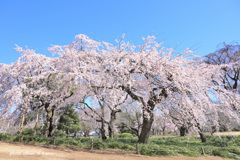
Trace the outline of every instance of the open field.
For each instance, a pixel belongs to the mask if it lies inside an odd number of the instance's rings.
[[[77,147],[69,147],[46,145],[41,146],[35,145],[28,145],[20,143],[10,143],[0,142],[0,159],[3,160],[24,160],[28,159],[35,160],[76,160],[74,159],[83,160],[229,160],[225,158],[209,156],[205,157],[191,157],[181,156],[159,157],[154,157],[138,155],[135,154],[130,152],[126,152],[118,150],[94,150],[92,151],[88,150],[84,150]]]
[[[219,132],[217,133],[212,134],[215,136],[240,136],[240,132]]]

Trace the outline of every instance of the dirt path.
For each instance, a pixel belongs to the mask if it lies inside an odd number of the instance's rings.
[[[0,160],[10,160],[8,159],[15,160],[59,160],[227,160],[220,157],[186,157],[182,156],[168,157],[152,157],[133,154],[122,151],[114,150],[95,150],[93,151],[85,150],[75,147],[65,147],[47,146],[49,145],[41,146],[36,146],[27,144],[15,143],[10,143],[0,142]]]

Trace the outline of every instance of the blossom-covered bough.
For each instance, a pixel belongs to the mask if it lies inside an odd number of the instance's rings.
[[[21,116],[25,117],[25,111],[23,114],[21,108],[25,108],[26,105],[27,113],[31,111],[31,109],[37,106],[38,108],[43,107],[47,113],[46,128],[45,136],[52,136],[56,127],[54,117],[58,108],[62,107],[65,103],[66,99],[70,97],[73,93],[74,85],[73,86],[70,76],[70,80],[63,75],[66,73],[57,72],[55,68],[59,68],[58,58],[50,58],[40,54],[37,54],[32,50],[27,49],[25,50],[17,46],[16,50],[22,53],[22,56],[14,63],[8,66],[8,68],[4,70],[3,79],[4,77],[4,84],[10,83],[10,89],[6,90],[1,97],[1,99],[6,101],[4,107],[2,106],[4,110],[3,115],[7,119],[18,121],[20,120]]]
[[[212,65],[204,63],[199,63],[190,56],[191,51],[187,49],[179,55],[173,55],[173,49],[161,47],[161,43],[155,42],[155,37],[151,36],[144,39],[144,44],[140,46],[134,46],[127,42],[121,41],[115,46],[105,42],[98,42],[91,39],[84,35],[77,35],[75,41],[68,45],[64,46],[54,46],[50,48],[50,51],[60,56],[56,58],[50,58],[40,54],[36,54],[32,51],[19,49],[26,60],[13,64],[14,67],[8,70],[9,76],[17,82],[20,76],[21,80],[17,83],[13,83],[7,90],[1,85],[1,99],[11,99],[8,107],[20,107],[23,100],[30,101],[34,98],[39,100],[49,114],[49,119],[50,127],[52,122],[57,108],[63,107],[67,104],[80,102],[85,97],[97,89],[102,91],[97,95],[100,97],[108,96],[107,102],[115,102],[121,97],[128,95],[128,97],[140,103],[143,115],[142,129],[139,138],[139,143],[147,143],[153,122],[154,118],[154,109],[158,108],[161,111],[167,114],[173,105],[183,115],[187,118],[192,119],[191,124],[201,133],[199,126],[207,120],[210,112],[215,124],[218,118],[217,112],[220,110],[228,114],[229,117],[239,118],[236,111],[233,110],[233,104],[239,111],[239,95],[229,91],[224,88],[225,87],[213,85],[213,79],[218,82],[218,77],[222,74],[221,65]],[[14,90],[19,90],[18,94],[20,103],[13,103]],[[9,73],[15,71],[14,76]],[[226,107],[221,108],[219,104]],[[29,98],[24,98],[27,94]],[[6,108],[3,104],[1,108]],[[8,76],[8,72],[4,73]]]

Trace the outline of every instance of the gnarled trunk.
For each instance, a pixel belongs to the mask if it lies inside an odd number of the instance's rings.
[[[207,139],[203,132],[202,128],[200,127],[200,123],[197,122],[197,125],[196,125],[199,131],[198,132],[200,136],[201,142],[204,143],[208,140]],[[195,120],[196,122],[196,119]]]
[[[116,119],[116,116],[117,112],[121,112],[121,110],[111,110],[110,120],[108,125],[109,137],[110,138],[114,138],[114,123]]]
[[[113,138],[114,136],[114,129],[113,124],[116,119],[116,111],[112,110],[111,112],[109,124],[108,124],[109,138]]]
[[[139,139],[139,143],[145,143],[145,145],[148,141],[149,135],[150,134],[153,121],[154,120],[153,109],[147,109],[143,110],[143,118],[142,129]]]
[[[207,140],[206,136],[201,132],[199,132],[200,138],[202,143],[205,143]]]
[[[100,137],[103,139],[101,140],[106,140],[107,139],[106,135],[105,126],[105,122],[103,118],[102,118],[99,120],[96,121],[101,123],[100,133]]]
[[[185,126],[181,126],[179,130],[180,130],[180,136],[184,137],[185,135],[186,137],[187,132],[187,128]]]
[[[153,109],[154,109],[156,104],[161,102],[162,97],[166,97],[165,98],[168,96],[166,91],[165,88],[162,89],[160,94],[156,95],[155,93],[155,89],[154,88],[151,92],[150,90],[150,96],[148,101],[146,102],[143,97],[137,95],[132,92],[130,87],[121,86],[123,90],[124,90],[130,95],[132,99],[136,100],[142,103],[143,106],[142,111],[143,109],[143,120],[141,133],[139,137],[139,143],[147,143],[148,141],[149,135],[151,130],[152,124],[154,120]],[[146,76],[148,77],[147,74]]]
[[[52,106],[49,106],[49,104],[45,104],[45,109],[47,113],[46,122],[45,137],[53,137],[56,129],[56,127],[54,119],[55,114],[56,110],[56,107],[54,106],[50,107]]]

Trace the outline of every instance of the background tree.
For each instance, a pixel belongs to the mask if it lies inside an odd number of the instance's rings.
[[[72,135],[73,133],[75,138],[77,134],[82,128],[82,124],[79,117],[78,113],[73,109],[73,106],[69,106],[65,108],[65,112],[64,113],[60,118],[57,129],[59,130],[63,130],[67,135],[68,137],[71,133]]]
[[[107,139],[106,133],[106,129],[105,124],[108,124],[108,122],[106,118],[106,107],[100,99],[98,99],[96,100],[99,106],[100,107],[96,108],[95,105],[86,103],[85,101],[81,101],[80,104],[82,104],[76,107],[81,110],[86,114],[84,115],[91,117],[95,121],[100,124],[99,131],[100,131],[100,135],[103,141]],[[86,125],[87,126],[89,126],[87,122]]]
[[[82,123],[82,127],[81,132],[82,130],[82,135],[85,137],[89,136],[90,131],[91,133],[91,128],[90,124],[83,122]]]
[[[224,67],[222,68],[223,72],[223,74],[219,77],[221,82],[221,84],[220,84],[215,81],[213,82],[218,85],[223,85],[225,89],[229,90],[234,91],[239,94],[239,82],[240,66],[239,68],[240,60],[240,45],[239,45],[235,42],[228,44],[224,43],[220,44],[219,47],[220,49],[217,50],[213,53],[207,54],[209,55],[204,56],[204,62],[210,64],[219,65],[224,64],[228,64],[233,63],[233,65]]]
[[[86,109],[77,107],[76,111],[77,111],[79,116],[82,123],[82,129],[81,131],[82,135],[87,136],[88,136],[88,133],[93,132],[95,132],[100,138],[101,134],[100,130],[101,128],[101,124],[95,120],[98,118],[95,113],[90,110],[91,109],[85,108]],[[82,106],[82,105],[83,104],[79,105]],[[83,127],[87,126],[86,127],[86,128]]]
[[[142,126],[142,114],[141,103],[140,105],[137,101],[133,101],[131,100],[124,104],[122,108],[123,112],[120,113],[118,117],[117,124],[117,128],[119,129],[120,133],[130,133],[137,136],[139,138],[141,132]]]
[[[176,126],[172,121],[172,120],[169,116],[164,114],[164,113],[157,111],[155,113],[154,119],[155,118],[153,123],[152,130],[152,134],[155,135],[159,135],[161,132],[163,136],[164,134],[165,136],[166,132],[175,132],[176,130]]]
[[[203,62],[208,63],[206,64],[221,65],[227,65],[222,67],[222,73],[218,78],[219,82],[216,81],[216,79],[213,79],[213,84],[221,86],[223,86],[225,89],[235,93],[240,94],[240,87],[239,83],[240,79],[239,80],[240,70],[240,45],[236,42],[229,43],[231,44],[222,43],[218,45],[218,49],[214,52],[207,55],[203,57]],[[228,123],[232,120],[226,115],[230,113],[222,112],[217,113],[220,114],[222,118],[219,121],[219,125],[213,125],[212,128],[212,132],[214,132],[218,130],[227,130],[229,127]],[[234,105],[232,105],[233,109],[240,115],[240,111],[239,108]],[[223,107],[220,103],[218,107]]]

